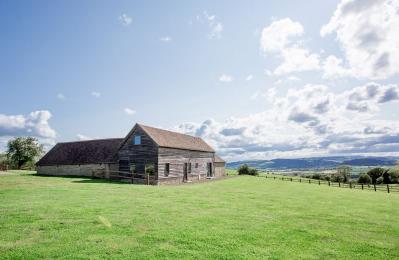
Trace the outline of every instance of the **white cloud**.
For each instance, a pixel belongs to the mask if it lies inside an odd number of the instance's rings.
[[[360,78],[377,79],[385,79],[399,72],[399,1],[395,0],[343,0],[338,6],[330,20],[327,24],[323,26],[320,33],[322,37],[334,33],[344,52],[346,67],[341,67],[342,60],[330,60],[330,64],[334,68],[326,73],[328,77],[351,76]],[[338,62],[339,69],[335,66]]]
[[[263,28],[260,42],[261,50],[267,53],[275,54],[283,61],[278,67],[274,69],[273,73],[277,75],[282,75],[296,72],[316,70],[320,70],[320,57],[318,54],[314,53],[303,47],[301,43],[297,38],[303,35],[304,31],[303,26],[298,22],[293,21],[289,18],[285,18],[280,20],[274,21],[267,27]]]
[[[58,93],[57,96],[57,98],[61,100],[65,100],[66,98],[64,94],[60,93]]]
[[[267,76],[272,76],[273,74],[274,73],[270,70],[267,69],[264,71]]]
[[[197,15],[196,20],[201,23],[206,23],[210,29],[208,36],[211,39],[216,39],[220,38],[224,28],[222,23],[218,21],[215,15],[211,15],[206,11],[205,11],[201,14],[203,15]]]
[[[289,76],[287,79],[290,81],[300,81],[301,79],[299,77],[295,76]]]
[[[294,72],[298,72],[316,70],[320,69],[319,60],[320,58],[318,54],[311,53],[309,50],[296,47],[291,48],[287,48],[281,51],[281,56],[283,59],[283,63],[278,66],[274,71],[274,74],[279,75],[283,75],[288,74]]]
[[[91,94],[93,97],[97,98],[101,97],[101,93],[96,91],[92,91]]]
[[[130,108],[125,108],[124,111],[126,115],[132,115],[136,114],[136,111]]]
[[[246,81],[251,81],[253,79],[253,75],[251,74],[246,77]]]
[[[350,77],[352,76],[352,72],[348,69],[342,66],[343,62],[342,59],[340,59],[333,55],[329,55],[323,62],[323,66],[322,64],[323,70],[323,78],[328,79],[333,79],[346,77]]]
[[[79,141],[89,140],[93,139],[92,138],[82,134],[77,134],[76,136]]]
[[[300,36],[303,34],[304,30],[302,26],[299,22],[293,22],[290,18],[287,18],[272,22],[269,26],[264,28],[262,31],[261,39],[260,41],[262,50],[266,52],[273,51],[280,51],[284,49],[291,44],[291,38],[296,36]]]
[[[211,26],[211,31],[209,37],[212,38],[221,38],[221,34],[223,31],[223,25],[219,22],[220,23],[216,23],[216,24]]]
[[[359,113],[346,107],[351,102],[362,102],[366,99],[377,107],[383,103],[399,100],[398,86],[388,85],[379,85],[375,88],[370,86],[376,83],[370,83],[347,92],[334,93],[326,85],[306,85],[301,88],[291,88],[285,94],[277,92],[277,88],[270,88],[262,93],[256,93],[256,98],[265,98],[273,105],[265,111],[243,117],[233,117],[221,122],[210,119],[202,123],[184,123],[177,127],[179,131],[199,136],[203,138],[228,160],[261,159],[276,157],[299,157],[318,155],[332,155],[353,153],[360,154],[376,154],[387,153],[399,155],[399,121],[385,120],[375,120],[373,111]]]
[[[222,74],[219,78],[219,81],[229,83],[227,82],[231,82],[233,81],[233,77],[230,75],[226,74]]]
[[[118,17],[120,18],[118,18],[121,23],[126,26],[128,26],[132,23],[133,19],[131,17],[124,13],[123,13]]]
[[[49,120],[52,116],[50,112],[46,110],[41,111],[34,111],[27,115],[8,115],[0,114],[0,138],[3,143],[16,136],[32,136],[38,138],[40,142],[46,145],[54,144],[54,140],[56,136],[56,132],[49,124]]]
[[[163,42],[168,42],[172,41],[172,38],[169,36],[163,36],[165,37],[161,37],[159,40]]]

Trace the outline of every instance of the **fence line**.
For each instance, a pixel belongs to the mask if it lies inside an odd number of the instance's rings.
[[[285,181],[305,183],[311,184],[326,185],[334,187],[354,189],[368,190],[372,190],[376,192],[379,191],[383,191],[389,193],[399,193],[399,185],[387,184],[382,185],[370,184],[349,183],[335,182],[327,181],[323,180],[319,180],[304,178],[296,178],[283,176],[281,177],[264,175],[264,176],[259,175],[258,177],[269,179],[280,180]]]

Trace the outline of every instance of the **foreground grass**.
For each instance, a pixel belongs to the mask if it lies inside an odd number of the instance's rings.
[[[43,177],[27,174],[16,173],[9,175],[0,175],[0,258],[187,258],[284,258],[288,259],[297,258],[307,259],[322,258],[394,259],[399,257],[399,195],[364,191],[340,189],[323,186],[268,180],[263,178],[244,176],[197,185],[158,187],[123,184],[79,178]]]

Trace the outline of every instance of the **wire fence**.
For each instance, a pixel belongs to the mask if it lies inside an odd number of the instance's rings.
[[[311,184],[326,185],[333,187],[345,188],[354,189],[365,190],[376,191],[374,192],[380,191],[390,193],[399,193],[399,184],[378,184],[380,185],[372,184],[364,184],[349,182],[350,183],[335,182],[322,180],[318,180],[305,178],[300,178],[281,176],[277,176],[259,175],[258,177],[262,178],[285,181],[296,182]]]

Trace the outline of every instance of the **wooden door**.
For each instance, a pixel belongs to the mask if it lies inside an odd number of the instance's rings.
[[[207,163],[207,177],[212,177],[213,176],[212,169],[212,163]]]
[[[184,163],[183,172],[183,180],[185,183],[188,179],[187,172],[188,167],[188,163]]]

